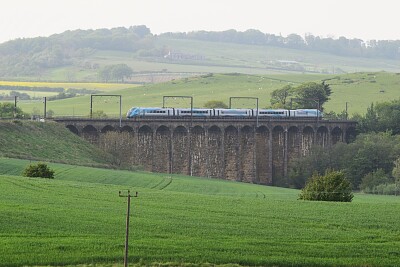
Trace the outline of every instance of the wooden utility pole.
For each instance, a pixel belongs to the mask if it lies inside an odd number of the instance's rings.
[[[130,191],[131,190],[127,190],[127,194],[125,194],[121,191],[119,191],[119,196],[122,197],[127,197],[127,206],[126,225],[126,231],[125,240],[124,267],[128,267],[128,252],[129,228],[130,210],[130,203],[131,197],[136,197],[138,196],[138,192],[133,196],[131,196]]]

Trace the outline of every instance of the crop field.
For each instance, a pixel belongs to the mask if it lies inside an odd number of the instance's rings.
[[[376,196],[356,194],[352,203],[309,202],[297,200],[299,191],[295,190],[184,176],[96,169],[49,163],[56,172],[55,180],[28,178],[18,176],[30,161],[0,158],[0,266],[51,266],[83,264],[93,264],[97,266],[122,263],[125,226],[126,198],[118,198],[118,190],[125,189],[139,192],[138,198],[132,198],[130,241],[130,262],[158,266],[162,264],[199,266],[206,263],[215,264],[228,264],[233,263],[248,266],[400,266],[400,226],[400,197]]]

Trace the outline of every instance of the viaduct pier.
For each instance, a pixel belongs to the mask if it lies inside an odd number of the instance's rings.
[[[328,147],[340,142],[348,142],[354,138],[356,122],[352,121],[340,121],[322,120],[321,118],[303,119],[248,118],[244,119],[220,118],[147,118],[125,119],[89,119],[59,118],[54,120],[65,125],[69,130],[103,149],[116,155],[126,164],[143,166],[145,170],[156,172],[220,178],[230,180],[261,184],[273,184],[276,180],[287,176],[290,161],[308,154],[312,146],[317,145],[324,147]]]

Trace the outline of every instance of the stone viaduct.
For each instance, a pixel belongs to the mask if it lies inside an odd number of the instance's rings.
[[[289,163],[294,159],[308,154],[310,149],[314,145],[328,147],[338,142],[347,142],[355,137],[355,129],[356,123],[351,121],[333,121],[317,119],[281,119],[261,118],[257,121],[253,119],[232,119],[188,118],[170,119],[137,118],[128,120],[92,119],[54,119],[60,123],[64,123],[69,130],[104,149],[119,156],[125,164],[140,165],[146,170],[156,172],[183,174],[196,176],[211,177],[261,184],[273,184],[275,180],[287,176]]]

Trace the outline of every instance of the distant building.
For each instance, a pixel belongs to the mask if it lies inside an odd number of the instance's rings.
[[[164,58],[174,60],[205,60],[205,56],[204,55],[196,54],[189,54],[178,52],[173,52],[169,51],[168,54],[164,55]]]

